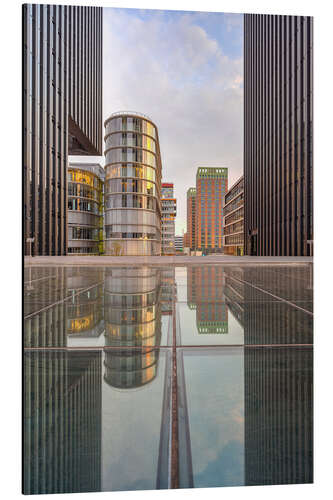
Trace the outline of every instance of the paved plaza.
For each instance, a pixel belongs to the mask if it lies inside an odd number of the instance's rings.
[[[180,255],[172,256],[78,256],[48,256],[24,257],[24,266],[73,266],[77,265],[81,266],[86,265],[90,266],[141,265],[188,265],[229,264],[243,266],[248,264],[253,265],[278,265],[295,264],[299,265],[313,263],[313,257],[292,257],[294,256],[282,257],[235,256],[223,255],[193,256]]]

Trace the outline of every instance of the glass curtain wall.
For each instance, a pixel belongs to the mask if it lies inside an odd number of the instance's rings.
[[[105,228],[106,234],[105,251],[106,255],[161,255],[161,161],[157,128],[148,117],[132,113],[114,113],[105,123],[105,168],[106,172],[105,193]]]

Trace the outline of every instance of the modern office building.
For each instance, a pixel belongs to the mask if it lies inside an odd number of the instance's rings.
[[[199,167],[197,171],[196,180],[196,222],[195,227],[196,249],[201,250],[204,254],[213,253],[221,253],[223,250],[223,200],[228,188],[228,169],[217,167]]]
[[[102,155],[102,8],[71,6],[24,4],[23,9],[23,161],[24,254],[36,255],[67,255],[67,175],[68,155]]]
[[[185,246],[189,248],[193,251],[196,247],[196,239],[195,235],[196,221],[196,188],[192,187],[187,190],[187,231],[186,242]]]
[[[181,235],[176,235],[175,238],[175,248],[176,252],[183,252],[184,242],[183,244],[184,237]]]
[[[68,181],[68,254],[73,255],[99,255],[103,254],[103,237],[104,205],[103,198],[105,171],[99,164],[70,163],[68,169],[67,177]]]
[[[244,185],[245,245],[247,254],[263,256],[267,255],[296,256],[308,255],[312,252],[313,232],[313,207],[312,192],[313,156],[313,21],[310,17],[246,14],[244,18]]]
[[[118,112],[111,115],[105,122],[105,168],[106,172],[105,193],[105,228],[106,232],[105,253],[109,255],[161,255],[161,160],[157,127],[147,116],[132,112]]]
[[[173,183],[162,183],[161,195],[162,195],[161,201],[162,215],[161,224],[162,222],[162,255],[175,255],[175,221],[177,210],[177,201],[174,197],[174,187]]]
[[[243,176],[236,181],[226,194],[224,200],[224,222],[223,227],[224,237],[224,241],[223,245],[225,254],[236,255],[244,255],[244,179]]]

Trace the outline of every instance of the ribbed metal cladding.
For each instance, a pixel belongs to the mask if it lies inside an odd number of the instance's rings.
[[[244,244],[246,254],[261,255],[301,256],[310,254],[309,241],[313,242],[313,208],[312,192],[313,146],[313,19],[309,17],[247,14],[244,17],[244,166],[245,224]]]
[[[24,251],[27,255],[30,249],[26,239],[33,238],[32,255],[65,255],[67,250],[67,189],[66,172],[69,155],[102,155],[102,8],[88,7],[75,7],[51,5],[30,5],[23,5],[23,133]]]

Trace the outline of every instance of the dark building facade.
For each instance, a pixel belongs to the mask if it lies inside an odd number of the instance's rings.
[[[244,187],[245,203],[244,207],[245,221],[244,235],[245,253],[255,255],[282,255],[308,255],[312,252],[313,230],[313,213],[312,186],[313,164],[312,139],[313,129],[313,19],[309,17],[264,15],[246,15],[244,17]]]
[[[23,5],[23,162],[24,248],[25,254],[30,253],[30,244],[26,241],[28,237],[34,239],[31,248],[32,255],[65,255],[67,251],[67,186],[66,171],[68,163],[68,155],[102,155],[102,8],[47,5],[30,5]]]

